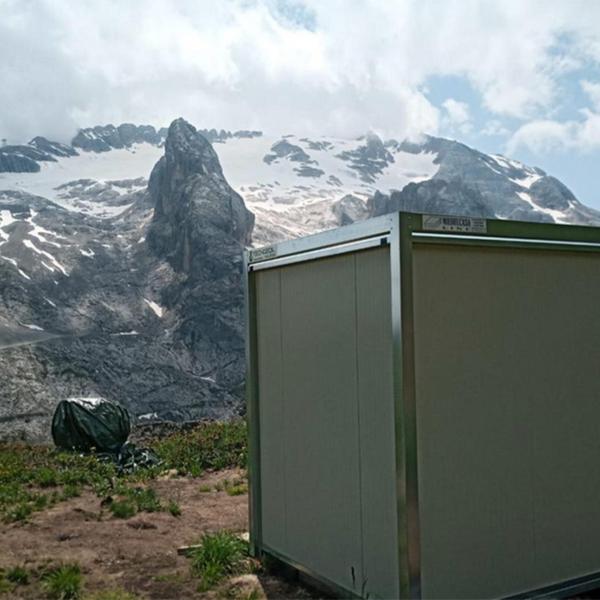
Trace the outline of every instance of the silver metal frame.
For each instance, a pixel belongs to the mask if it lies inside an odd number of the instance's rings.
[[[332,584],[328,580],[264,546],[262,542],[260,495],[260,464],[259,385],[257,367],[254,271],[323,258],[389,243],[390,251],[393,358],[393,383],[395,410],[396,472],[398,536],[399,588],[402,598],[421,598],[421,582],[415,370],[413,302],[413,248],[415,244],[449,244],[571,251],[600,252],[600,228],[491,220],[485,221],[487,232],[426,231],[423,227],[423,214],[395,213],[322,233],[244,252],[246,310],[247,394],[247,410],[249,427],[250,533],[251,552],[255,556],[270,555],[331,588]],[[591,589],[600,583],[600,575],[594,574],[586,577],[568,581],[539,590],[524,592],[522,597],[557,597]],[[337,593],[355,598],[353,591],[337,589]]]

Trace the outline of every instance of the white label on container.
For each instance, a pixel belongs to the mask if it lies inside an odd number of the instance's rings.
[[[426,230],[460,232],[483,233],[487,233],[487,223],[485,219],[481,218],[454,216],[428,215],[423,215],[422,220],[422,228]]]
[[[250,257],[251,261],[260,261],[273,258],[277,256],[276,248],[272,246],[268,246],[266,247],[260,248],[250,251]]]

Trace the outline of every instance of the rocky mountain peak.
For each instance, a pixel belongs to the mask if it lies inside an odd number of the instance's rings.
[[[148,187],[155,209],[149,240],[154,249],[160,254],[168,258],[175,269],[191,274],[197,273],[214,259],[221,265],[224,253],[239,260],[244,245],[249,244],[255,216],[248,211],[242,198],[229,185],[224,177],[218,157],[209,141],[189,123],[180,118],[170,125],[165,143],[165,153],[152,170]]]
[[[206,137],[196,130],[194,126],[181,117],[172,122],[168,129],[167,137],[165,143],[165,155],[168,160],[174,160],[186,165],[191,173],[206,173],[214,171],[221,174],[221,167],[216,153]]]
[[[175,190],[190,177],[199,176],[215,177],[223,180],[223,174],[217,155],[209,141],[190,124],[181,117],[172,122],[168,130],[165,142],[165,153],[163,158],[157,163],[150,176],[149,191],[156,204],[156,209],[159,214],[168,213],[172,208],[169,203]]]

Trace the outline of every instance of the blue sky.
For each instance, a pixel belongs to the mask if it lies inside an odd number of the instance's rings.
[[[143,3],[101,0],[92,3],[69,0],[0,0],[0,39],[4,40],[0,61],[0,137],[21,142],[39,134],[66,142],[80,126],[128,121],[163,125],[181,115],[200,127],[257,128],[272,132],[356,136],[371,130],[385,137],[413,138],[426,133],[454,138],[488,153],[501,153],[540,167],[565,182],[581,201],[600,209],[595,173],[600,163],[600,1],[594,0],[219,0],[147,0]]]

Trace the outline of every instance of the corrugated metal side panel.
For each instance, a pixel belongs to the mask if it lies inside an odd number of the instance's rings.
[[[282,268],[282,350],[284,361],[286,472],[287,549],[289,554],[298,561],[342,586],[351,589],[358,578],[361,571],[360,509],[358,459],[358,433],[356,387],[354,374],[356,363],[355,353],[356,335],[354,258],[351,254]]]
[[[357,378],[359,405],[363,550],[365,591],[373,598],[397,598],[399,593],[396,491],[392,357],[392,340],[389,247],[355,254],[357,288]]]
[[[598,374],[600,259],[597,255],[556,251],[416,246],[414,258],[415,332],[419,486],[423,596],[429,598],[478,598],[502,596],[533,589],[600,570],[600,468],[600,378]]]
[[[375,597],[397,597],[397,566],[394,427],[392,390],[389,252],[388,247],[256,272],[258,358],[263,541],[266,545],[342,587]]]
[[[262,487],[261,499],[263,540],[275,550],[284,551],[285,547],[286,518],[285,511],[285,467],[283,369],[281,349],[281,273],[277,270],[268,270],[256,275],[256,289],[258,373],[260,401],[259,415],[261,436],[260,445],[260,464]]]

